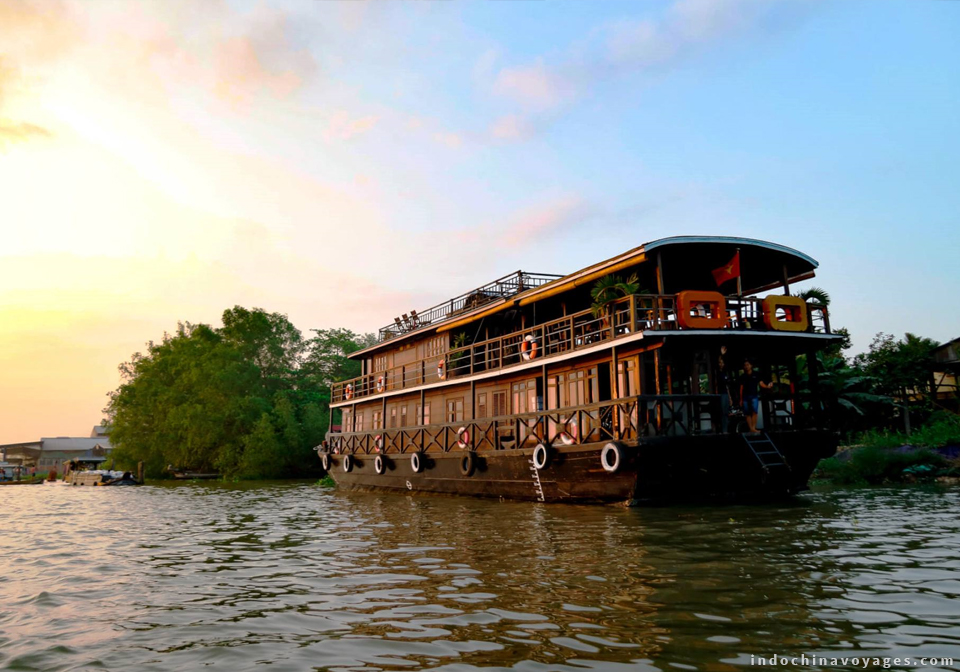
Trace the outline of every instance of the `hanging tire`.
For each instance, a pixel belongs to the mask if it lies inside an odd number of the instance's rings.
[[[611,442],[606,444],[602,450],[600,458],[601,464],[604,470],[609,473],[616,473],[622,464],[624,459],[623,445],[615,442]]]
[[[460,461],[460,471],[463,476],[469,477],[474,474],[476,467],[476,458],[474,452],[471,451],[464,454]]]
[[[330,471],[331,461],[330,454],[325,452],[321,454],[321,460],[323,469],[328,472]]]
[[[346,453],[343,457],[342,467],[343,471],[348,473],[352,470],[353,466],[353,460],[352,455]]]
[[[533,461],[534,467],[538,470],[543,470],[550,464],[551,450],[547,445],[540,443],[536,447],[533,453]]]
[[[414,473],[421,473],[423,469],[423,460],[422,453],[418,451],[412,454],[410,460],[411,468]]]
[[[385,473],[386,469],[385,461],[383,455],[378,455],[375,457],[374,464],[375,470],[378,475],[381,475]]]

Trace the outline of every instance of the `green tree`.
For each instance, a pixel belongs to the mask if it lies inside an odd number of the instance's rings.
[[[373,336],[359,336],[345,329],[320,331],[308,342],[284,315],[236,306],[223,312],[223,327],[180,323],[174,334],[165,334],[161,342],[151,343],[120,366],[121,384],[110,396],[105,421],[112,426],[111,437],[117,464],[129,468],[143,460],[151,477],[161,476],[168,467],[221,471],[224,475],[251,478],[310,475],[319,468],[312,448],[320,443],[327,430],[331,381],[359,373],[359,365],[345,356],[373,343]]]
[[[880,332],[874,338],[867,352],[856,356],[853,364],[859,369],[877,380],[878,388],[885,393],[903,399],[913,396],[925,395],[931,399],[935,393],[933,377],[934,359],[933,352],[939,344],[934,340],[908,333],[900,341],[891,335]]]
[[[243,449],[240,472],[244,474],[255,474],[262,478],[278,478],[286,474],[286,462],[288,453],[282,441],[278,435],[269,414],[263,413],[250,433],[243,438]]]

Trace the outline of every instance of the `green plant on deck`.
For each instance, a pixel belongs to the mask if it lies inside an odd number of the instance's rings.
[[[591,311],[594,318],[609,315],[611,304],[624,297],[640,293],[650,293],[645,290],[641,291],[637,273],[633,274],[625,280],[619,276],[608,275],[598,279],[591,290],[591,297],[593,301]]]
[[[454,336],[452,343],[452,347],[449,359],[449,372],[451,375],[456,374],[464,374],[463,368],[468,368],[470,355],[469,344],[469,336],[464,332],[460,332]]]
[[[811,287],[804,290],[797,296],[805,301],[812,301],[820,304],[824,306],[829,306],[831,298],[828,292],[822,288],[816,287]]]

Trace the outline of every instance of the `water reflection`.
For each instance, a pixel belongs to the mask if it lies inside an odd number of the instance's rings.
[[[816,493],[782,506],[638,509],[539,505],[456,499],[342,493],[309,485],[255,485],[189,484],[125,489],[9,488],[2,494],[8,533],[0,555],[0,665],[21,669],[195,669],[203,665],[242,671],[268,662],[275,669],[375,670],[508,668],[520,670],[737,669],[749,666],[751,655],[819,655],[960,656],[960,527],[957,490],[880,489]]]

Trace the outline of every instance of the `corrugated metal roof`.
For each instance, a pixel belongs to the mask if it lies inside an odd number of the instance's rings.
[[[98,446],[102,447],[105,450],[112,450],[112,446],[108,438],[104,437],[72,437],[70,438],[60,437],[54,438],[41,438],[41,446],[43,451],[85,451],[92,450]]]

